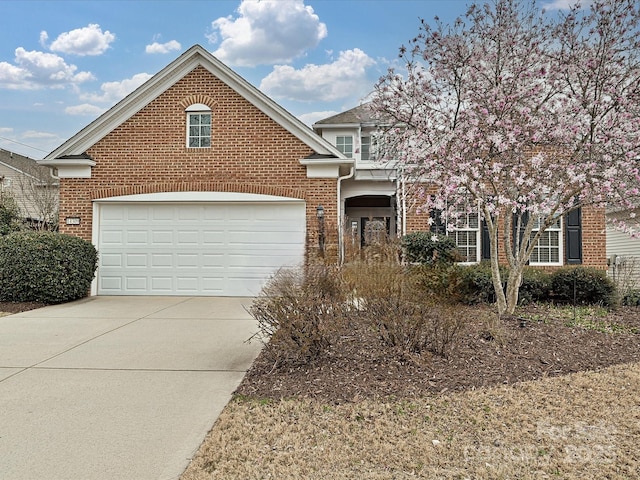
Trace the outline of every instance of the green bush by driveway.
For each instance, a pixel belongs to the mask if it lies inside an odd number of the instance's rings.
[[[0,238],[0,301],[26,302],[31,301],[53,304],[76,300],[87,295],[97,267],[97,251],[91,243],[80,238],[51,232],[18,232]]]

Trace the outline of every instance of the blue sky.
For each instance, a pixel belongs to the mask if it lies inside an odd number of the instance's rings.
[[[120,1],[92,0],[56,1],[0,0],[0,148],[40,159],[76,133],[194,44],[200,44],[292,113],[308,124],[357,105],[371,90],[376,81],[397,60],[398,48],[419,33],[419,19],[432,20],[436,15],[448,22],[465,13],[470,0],[298,0]],[[571,0],[554,0],[559,5]]]

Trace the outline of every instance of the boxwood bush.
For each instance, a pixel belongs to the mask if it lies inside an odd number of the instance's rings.
[[[436,235],[430,232],[419,231],[407,234],[402,239],[402,245],[404,250],[406,261],[413,263],[427,264],[431,265],[436,264],[452,264],[457,260],[458,254],[456,245],[453,239],[444,235]]]
[[[522,282],[519,291],[519,304],[528,304],[534,302],[540,302],[549,301],[551,290],[551,275],[549,272],[533,267],[526,267],[523,271]]]
[[[464,266],[461,271],[461,284],[460,289],[461,301],[467,304],[488,303],[492,303],[496,301],[495,289],[494,289],[490,262],[480,262],[482,263],[472,265]],[[500,266],[500,273],[503,286],[503,291],[506,287],[506,282],[508,273],[506,267]]]
[[[53,304],[75,300],[87,296],[97,265],[97,251],[91,243],[77,237],[51,232],[17,232],[0,238],[0,300],[17,302],[32,301]]]
[[[588,304],[610,306],[614,304],[616,300],[616,290],[612,281],[607,275],[605,271],[589,267],[577,266],[579,267],[563,267],[553,272],[551,285],[554,300],[563,303],[583,305]]]

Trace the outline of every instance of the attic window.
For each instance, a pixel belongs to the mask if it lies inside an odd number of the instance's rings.
[[[193,104],[186,109],[187,119],[187,148],[209,148],[211,145],[211,118],[212,120],[211,110],[207,105],[201,104]]]

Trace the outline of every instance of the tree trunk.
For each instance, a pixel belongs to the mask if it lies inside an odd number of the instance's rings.
[[[506,306],[505,313],[506,313],[512,316],[518,303],[518,299],[519,289],[522,281],[523,265],[516,263],[510,270],[507,282],[506,293]]]
[[[485,218],[489,218],[487,221],[490,234],[490,259],[492,275],[492,280],[496,297],[496,302],[498,310],[498,315],[501,316],[505,311],[507,307],[506,300],[502,286],[502,281],[500,273],[498,257],[498,230],[497,223],[490,219],[489,211],[485,211]]]

